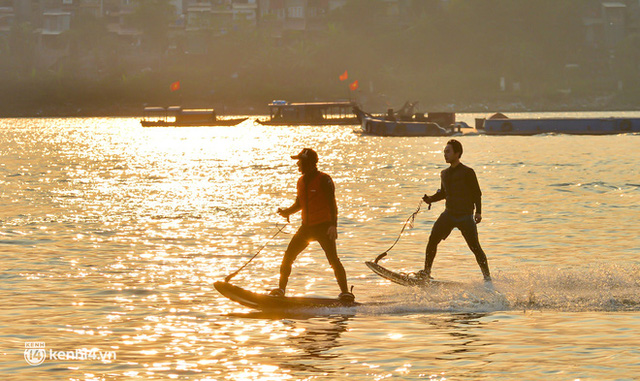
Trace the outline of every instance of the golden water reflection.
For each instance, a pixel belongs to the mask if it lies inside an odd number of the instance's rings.
[[[427,293],[397,287],[375,276],[363,265],[391,245],[407,216],[415,210],[422,194],[436,191],[446,138],[382,138],[361,136],[344,127],[262,127],[246,122],[236,128],[143,129],[135,119],[5,119],[0,130],[0,222],[0,253],[3,257],[0,287],[0,332],[6,344],[0,352],[3,380],[42,379],[337,379],[472,379],[491,377],[503,379],[560,378],[626,379],[635,374],[639,301],[638,218],[640,188],[637,164],[627,153],[635,150],[637,136],[579,137],[555,136],[519,137],[463,136],[464,160],[477,170],[484,193],[485,219],[478,229],[495,277],[496,293],[486,291],[474,260],[457,231],[441,245],[434,270],[439,278],[461,280],[464,286]],[[340,213],[339,251],[359,302],[380,302],[363,308],[296,314],[269,314],[253,312],[220,296],[211,285],[244,264],[277,230],[275,210],[294,201],[297,166],[288,156],[306,146],[317,148],[321,156],[320,167],[335,178]],[[312,246],[296,261],[288,292],[294,295],[315,294],[334,296],[339,292],[328,263],[317,246]],[[277,283],[279,260],[299,220],[294,220],[233,282],[248,288],[265,291]],[[422,261],[426,239],[441,204],[424,211],[385,261],[393,269],[413,272]],[[117,352],[116,361],[48,361],[36,367],[28,365],[23,358],[25,341],[41,341],[54,350],[94,349]]]

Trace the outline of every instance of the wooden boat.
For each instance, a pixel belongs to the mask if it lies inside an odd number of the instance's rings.
[[[448,136],[454,134],[458,126],[452,123],[446,126],[453,126],[448,129],[441,127],[436,121],[451,120],[451,113],[430,113],[428,117],[424,117],[424,114],[415,114],[409,120],[407,117],[399,118],[389,115],[385,117],[375,116],[365,112],[354,106],[354,111],[361,122],[362,131],[367,134],[379,136]],[[455,121],[455,115],[452,120]]]
[[[533,135],[547,133],[569,134],[582,135],[599,135],[633,133],[640,132],[640,118],[549,118],[509,118],[502,114],[498,113],[489,118],[484,121],[484,130],[487,135]]]
[[[268,106],[270,112],[269,119],[265,120],[258,119],[257,122],[263,125],[278,126],[309,125],[315,126],[320,125],[356,125],[359,123],[357,118],[353,113],[352,109],[354,105],[351,101],[325,102],[289,103],[288,101],[275,101],[271,102]]]
[[[184,109],[180,106],[173,106],[169,107],[144,107],[144,117],[140,122],[143,127],[169,127],[202,126],[234,126],[248,119],[247,117],[240,118],[220,119],[218,118],[214,109]]]

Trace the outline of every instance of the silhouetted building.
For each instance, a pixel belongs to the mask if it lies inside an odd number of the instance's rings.
[[[637,18],[637,10],[640,2],[634,0],[635,7],[630,7],[624,2],[603,2],[599,1],[592,4],[583,18],[583,25],[585,28],[585,43],[590,47],[610,50],[616,47],[620,42],[624,40],[629,33],[628,26],[633,24],[633,20]],[[636,12],[633,12],[635,8]]]

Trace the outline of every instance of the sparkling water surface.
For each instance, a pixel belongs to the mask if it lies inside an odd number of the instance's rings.
[[[471,134],[458,137],[465,150],[461,161],[475,169],[483,192],[483,221],[477,228],[494,277],[494,291],[484,287],[480,270],[457,229],[440,246],[432,273],[437,279],[460,281],[459,285],[425,291],[397,286],[376,276],[363,264],[391,247],[407,218],[418,208],[422,194],[437,191],[443,160],[444,137],[388,138],[360,135],[355,127],[264,127],[249,120],[235,127],[175,128],[142,128],[134,118],[0,119],[0,379],[5,380],[177,380],[388,379],[475,380],[479,379],[632,380],[640,375],[640,179],[640,135],[588,136],[549,135],[506,137]],[[276,286],[282,253],[300,221],[298,213],[276,238],[269,240],[285,222],[274,212],[293,203],[298,172],[291,155],[308,146],[319,151],[319,168],[334,177],[339,211],[338,251],[361,307],[276,314],[253,311],[222,297],[212,285],[240,267],[266,243],[265,249],[231,282],[261,292]],[[438,203],[430,211],[423,205],[413,224],[381,264],[408,273],[421,269],[430,228],[445,205]],[[287,294],[335,296],[340,292],[322,250],[314,243],[295,262]],[[25,343],[45,342],[46,351],[113,353],[115,358],[76,358],[57,355],[36,366],[25,361]],[[573,113],[569,114],[516,114],[511,116],[608,116],[612,113]],[[459,114],[457,118],[472,125],[476,114]],[[616,113],[615,116],[640,117],[640,113]]]

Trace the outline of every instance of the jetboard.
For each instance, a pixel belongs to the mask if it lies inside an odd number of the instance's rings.
[[[405,286],[422,287],[443,286],[460,285],[460,282],[446,281],[431,279],[426,282],[408,274],[397,273],[382,266],[374,262],[367,261],[365,263],[373,272],[382,277],[395,283]]]
[[[273,296],[263,293],[256,293],[231,284],[227,282],[218,281],[214,283],[214,287],[224,296],[244,306],[260,310],[284,310],[301,309],[324,308],[351,307],[361,305],[357,302],[345,303],[336,298],[295,296],[293,297],[283,297]]]

